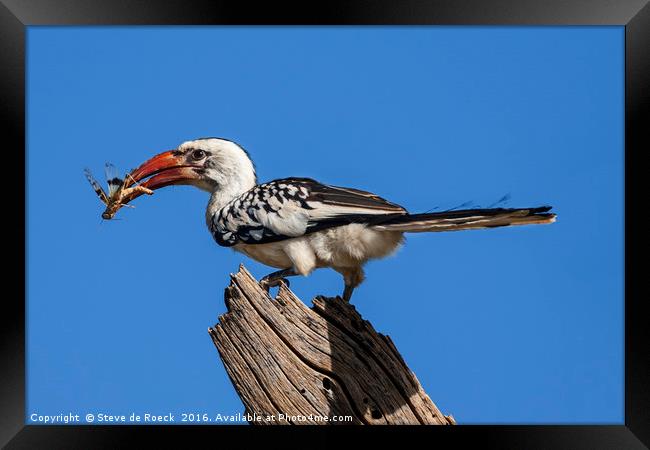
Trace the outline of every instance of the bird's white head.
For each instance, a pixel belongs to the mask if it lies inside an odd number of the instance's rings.
[[[192,185],[198,188],[212,193],[220,192],[226,195],[230,193],[237,194],[252,188],[256,183],[256,175],[253,163],[245,150],[235,142],[220,138],[201,138],[182,143],[175,149],[161,153],[146,161],[131,174],[132,178],[143,186],[153,190],[172,185]]]

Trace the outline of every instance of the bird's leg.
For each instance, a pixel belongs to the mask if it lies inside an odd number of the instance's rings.
[[[360,265],[356,267],[350,267],[334,268],[343,275],[344,283],[345,284],[344,291],[342,297],[345,302],[350,302],[351,297],[355,288],[362,282],[364,278],[364,274],[363,269]]]
[[[286,277],[298,275],[293,268],[288,268],[271,273],[265,276],[260,280],[260,284],[267,292],[272,287],[278,286],[285,276]],[[286,280],[284,280],[288,287],[290,283]]]
[[[346,284],[344,289],[343,296],[343,300],[347,302],[350,302],[351,297],[354,290],[354,288],[352,285]]]

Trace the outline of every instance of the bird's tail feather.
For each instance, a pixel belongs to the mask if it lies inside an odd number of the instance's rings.
[[[547,206],[530,208],[505,208],[473,209],[446,211],[434,213],[410,214],[396,217],[390,220],[374,226],[373,228],[382,231],[425,232],[451,231],[521,225],[536,224],[547,224],[555,222],[556,214],[547,212],[553,207]]]

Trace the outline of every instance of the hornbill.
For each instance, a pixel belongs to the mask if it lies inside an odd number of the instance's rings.
[[[556,215],[549,212],[552,207],[466,209],[429,213],[411,214],[401,206],[372,193],[356,189],[323,184],[309,178],[284,178],[258,184],[254,165],[246,151],[235,142],[220,138],[202,138],[181,143],[176,149],[158,154],[133,171],[125,181],[126,185],[137,183],[145,189],[136,190],[128,201],[146,192],[171,185],[192,185],[211,194],[206,211],[206,224],[217,244],[234,249],[266,265],[280,269],[262,278],[260,282],[266,289],[279,284],[285,277],[310,274],[315,268],[330,267],[343,275],[345,285],[342,297],[349,302],[354,289],[364,280],[363,266],[368,260],[385,257],[396,250],[403,242],[403,232],[427,232],[450,231],[532,224],[547,224],[555,221]]]

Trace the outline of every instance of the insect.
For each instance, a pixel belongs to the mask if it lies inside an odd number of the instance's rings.
[[[120,208],[124,206],[134,207],[127,204],[136,194],[143,194],[152,195],[153,191],[145,187],[140,185],[127,173],[124,178],[120,177],[114,165],[110,163],[106,163],[105,170],[108,187],[108,195],[102,188],[93,176],[89,169],[84,169],[84,173],[100,200],[106,205],[106,209],[102,214],[102,218],[108,220],[112,219]],[[136,184],[129,188],[130,181]]]

